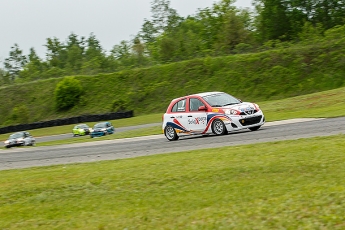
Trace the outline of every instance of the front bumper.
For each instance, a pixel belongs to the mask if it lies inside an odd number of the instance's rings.
[[[254,127],[261,126],[265,123],[265,116],[262,114],[264,113],[257,113],[257,114],[249,116],[231,116],[231,122],[227,123],[226,126],[227,130],[230,131],[238,130],[243,129]]]
[[[98,132],[91,132],[90,135],[92,137],[99,137],[104,136],[108,133],[105,131],[104,132],[102,131]]]
[[[4,146],[7,148],[19,146],[22,146],[26,143],[23,141],[13,141],[11,142],[6,144],[5,142]]]

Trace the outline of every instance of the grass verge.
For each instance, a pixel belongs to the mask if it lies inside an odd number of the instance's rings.
[[[342,181],[345,176],[345,135],[285,141],[166,154],[112,161],[2,171],[0,179],[0,229],[6,229],[343,229],[345,225],[345,186]]]

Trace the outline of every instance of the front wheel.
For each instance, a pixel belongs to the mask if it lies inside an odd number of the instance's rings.
[[[174,141],[179,139],[179,137],[176,132],[174,128],[172,126],[168,125],[167,127],[166,125],[165,132],[164,131],[166,138],[170,141]]]
[[[213,121],[212,126],[212,130],[215,135],[223,135],[227,132],[226,128],[224,124],[220,119],[217,119]]]
[[[257,131],[261,126],[257,126],[249,128],[249,130],[253,131]]]

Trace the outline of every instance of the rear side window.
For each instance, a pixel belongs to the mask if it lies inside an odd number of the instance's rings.
[[[182,99],[184,100],[181,100],[176,103],[175,104],[172,109],[171,112],[185,112],[186,110],[186,99]]]

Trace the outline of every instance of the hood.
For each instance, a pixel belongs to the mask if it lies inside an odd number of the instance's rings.
[[[226,109],[233,109],[241,111],[241,110],[246,109],[250,107],[254,109],[256,109],[256,107],[253,103],[247,102],[241,102],[243,103],[232,105],[228,105],[221,108]]]
[[[259,111],[259,107],[256,104],[248,102],[241,102],[243,103],[232,105],[222,107],[223,110],[226,109],[239,111],[240,112],[236,115],[251,115]]]

